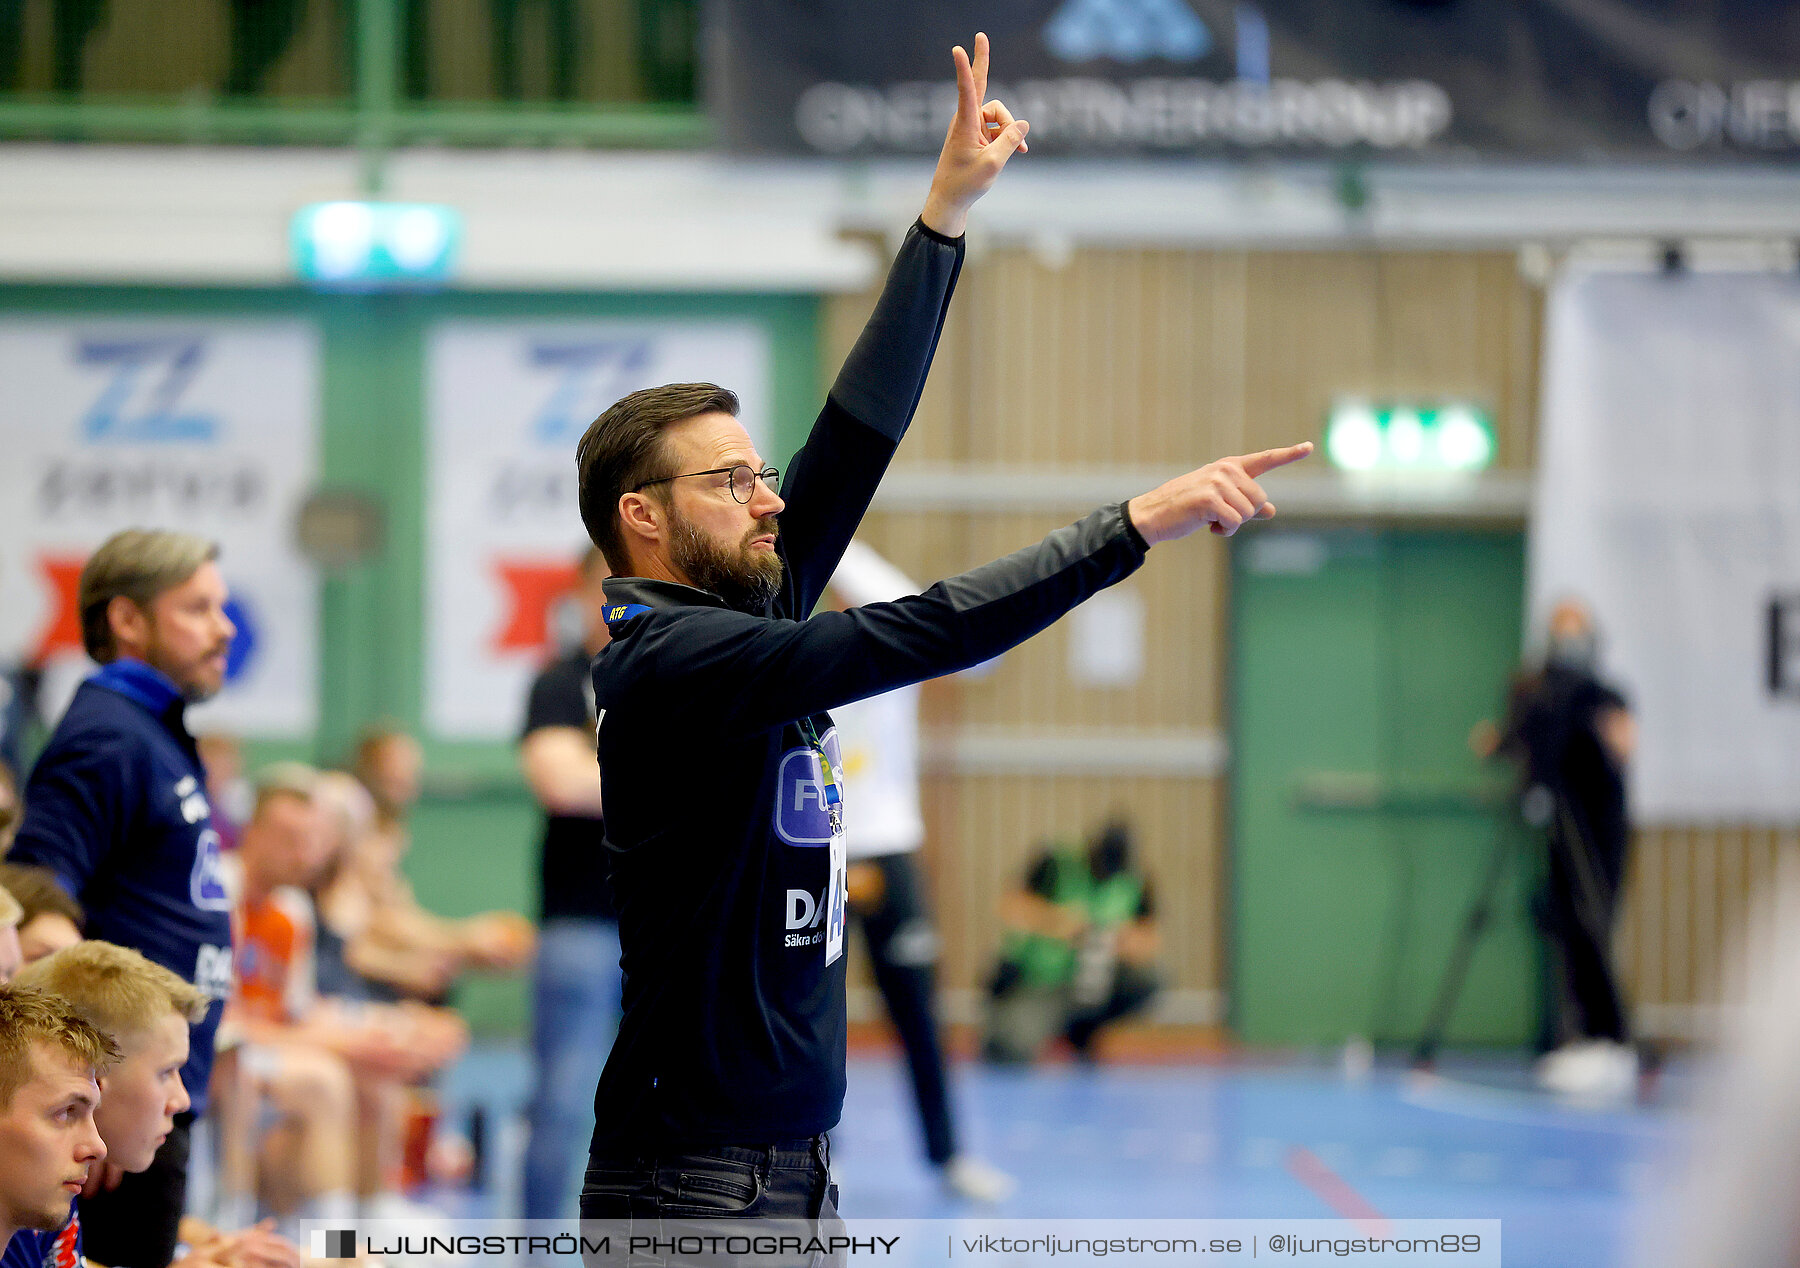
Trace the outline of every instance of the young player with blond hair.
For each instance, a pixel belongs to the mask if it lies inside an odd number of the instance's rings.
[[[101,1096],[99,1078],[120,1055],[111,1040],[63,999],[38,989],[0,985],[0,1245],[5,1249],[0,1261],[8,1268],[36,1268],[69,1255],[79,1262],[79,1232],[72,1215],[77,1193],[107,1152],[94,1118]]]
[[[94,1115],[110,1164],[120,1172],[137,1175],[148,1169],[190,1100],[181,1075],[189,1055],[190,1027],[205,1017],[210,997],[178,975],[132,950],[100,941],[82,941],[41,958],[20,973],[20,984],[57,996],[116,1046],[119,1058],[99,1079],[101,1102]],[[298,1251],[265,1226],[227,1235],[197,1222],[184,1221],[182,1232],[198,1261],[220,1264],[298,1265]],[[3,1268],[39,1268],[31,1264],[7,1261]],[[79,1218],[71,1221],[79,1238]]]

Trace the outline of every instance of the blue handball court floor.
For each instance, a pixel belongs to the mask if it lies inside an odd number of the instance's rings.
[[[898,1056],[853,1056],[844,1118],[832,1139],[844,1215],[871,1218],[927,1218],[979,1212],[1008,1217],[1499,1219],[1507,1268],[1584,1268],[1627,1264],[1636,1222],[1680,1154],[1687,1126],[1678,1079],[1666,1072],[1653,1093],[1632,1105],[1598,1108],[1563,1104],[1531,1087],[1524,1058],[1446,1055],[1430,1078],[1380,1064],[1364,1077],[1350,1078],[1325,1059],[1246,1056],[1191,1065],[1051,1065],[1020,1072],[961,1063],[952,1073],[963,1147],[1016,1177],[1018,1191],[998,1207],[968,1208],[945,1197],[922,1157],[906,1072]],[[453,1203],[469,1216],[516,1213],[516,1160],[523,1131],[515,1117],[530,1081],[525,1055],[516,1048],[478,1047],[453,1072],[442,1091],[446,1120],[456,1122],[478,1103],[491,1124],[483,1188]]]

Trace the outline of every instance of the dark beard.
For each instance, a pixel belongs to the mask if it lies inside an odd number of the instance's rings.
[[[750,547],[748,538],[777,531],[773,518],[760,521],[735,550],[718,547],[671,508],[671,560],[693,586],[719,596],[731,608],[747,611],[760,611],[777,595],[783,579],[783,564],[775,552],[759,552]]]
[[[185,704],[199,704],[211,699],[222,690],[223,682],[216,688],[202,681],[195,675],[184,675],[180,666],[172,663],[161,640],[153,630],[150,644],[145,653],[145,660],[171,680],[176,686]],[[229,651],[229,643],[211,650],[209,656],[221,650]]]

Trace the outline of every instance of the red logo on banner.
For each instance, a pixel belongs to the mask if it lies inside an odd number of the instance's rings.
[[[495,652],[536,651],[545,649],[550,641],[549,617],[552,606],[576,586],[579,570],[573,562],[536,559],[495,559],[493,566],[505,589],[509,606],[506,622],[493,641],[491,650]]]
[[[85,562],[85,556],[59,556],[39,555],[37,565],[52,599],[51,614],[40,635],[32,659],[32,663],[41,665],[56,654],[64,652],[80,652],[84,649],[78,603],[80,575]]]

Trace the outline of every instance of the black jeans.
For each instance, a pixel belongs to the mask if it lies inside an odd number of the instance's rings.
[[[1562,973],[1565,1014],[1562,1036],[1628,1042],[1629,1028],[1624,1000],[1612,965],[1611,944],[1623,878],[1627,833],[1624,823],[1594,810],[1580,798],[1558,794],[1556,817],[1548,828],[1547,928]]]
[[[1064,1034],[1080,1059],[1090,1058],[1096,1035],[1103,1027],[1144,1007],[1159,989],[1160,979],[1149,967],[1120,963],[1115,966],[1112,986],[1107,998],[1087,1007],[1070,1007]]]
[[[638,1153],[591,1156],[579,1205],[587,1240],[609,1237],[608,1254],[583,1253],[589,1268],[664,1265],[817,1266],[841,1262],[843,1257],[818,1254],[811,1245],[844,1234],[837,1212],[837,1189],[829,1180],[829,1143],[824,1135],[762,1147],[717,1146],[689,1153]]]

